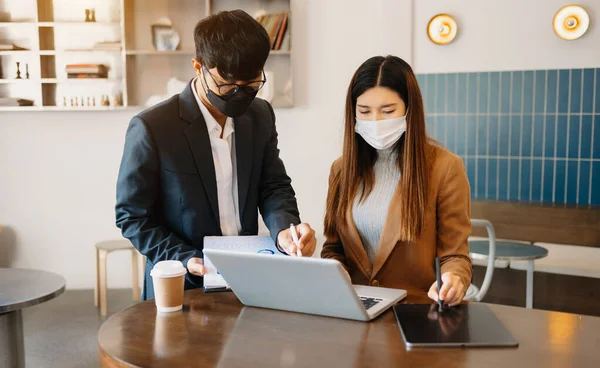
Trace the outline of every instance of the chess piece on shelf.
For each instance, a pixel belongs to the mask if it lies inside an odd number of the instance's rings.
[[[91,9],[91,22],[96,22],[95,9]]]
[[[91,18],[90,16],[91,14],[90,9],[85,9],[85,16],[86,14],[85,22],[91,22]]]
[[[121,104],[121,100],[119,94],[117,94],[113,96],[113,106],[120,106]]]
[[[88,95],[87,100],[87,106],[89,106],[87,107],[92,106],[91,103],[91,99]]]
[[[75,105],[73,97],[71,97],[70,100],[70,107],[74,107]]]
[[[30,79],[30,76],[28,66],[28,62],[26,65],[26,78],[29,79]]]
[[[75,105],[73,106],[78,107],[79,107],[79,102],[78,97],[75,97]]]
[[[92,97],[92,106],[95,107],[96,107],[96,101],[95,97]]]
[[[65,97],[63,97],[63,107],[67,107],[67,98]]]
[[[16,62],[17,68],[17,74],[16,79],[22,79],[21,75],[20,66],[20,62]]]

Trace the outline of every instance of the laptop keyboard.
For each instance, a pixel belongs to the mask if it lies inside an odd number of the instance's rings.
[[[378,298],[374,298],[364,297],[360,296],[361,301],[366,310],[367,310],[376,305],[383,300]]]

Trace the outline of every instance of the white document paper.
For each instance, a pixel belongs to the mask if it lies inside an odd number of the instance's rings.
[[[283,255],[276,247],[271,237],[267,236],[221,236],[219,237],[204,237],[204,249],[213,249],[228,250],[240,252],[257,253],[261,253],[277,255]],[[229,288],[227,283],[210,260],[208,256],[204,255],[204,265],[206,268],[206,273],[203,278],[204,288],[205,290]]]

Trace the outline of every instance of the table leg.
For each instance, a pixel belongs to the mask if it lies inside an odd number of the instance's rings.
[[[24,344],[23,331],[22,314],[21,310],[0,314],[0,367],[8,367],[25,368],[25,363]]]
[[[528,261],[526,279],[527,277],[526,286],[526,308],[530,308],[530,310],[533,306],[533,288],[534,266],[534,260],[530,260]]]

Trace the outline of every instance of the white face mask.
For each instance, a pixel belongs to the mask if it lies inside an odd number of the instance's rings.
[[[373,121],[356,119],[355,130],[356,133],[360,134],[363,139],[374,148],[378,150],[383,150],[388,148],[395,144],[405,132],[407,128],[406,119],[406,115],[399,117],[390,119]]]

